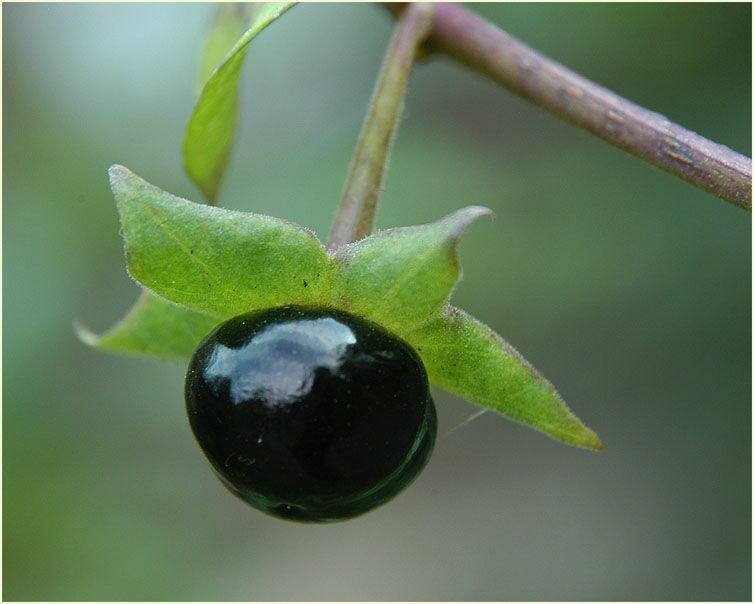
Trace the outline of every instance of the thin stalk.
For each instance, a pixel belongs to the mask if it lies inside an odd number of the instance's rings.
[[[419,46],[428,33],[432,23],[433,7],[430,3],[412,4],[401,14],[393,37],[386,53],[366,118],[363,125],[346,181],[342,198],[330,234],[328,249],[334,249],[342,245],[361,239],[372,232],[388,156],[402,109],[409,75]]]
[[[453,3],[438,3],[427,45],[429,50],[442,52],[556,115],[651,164],[656,166],[732,204],[752,212],[752,164],[751,159],[682,127],[659,114],[648,110],[594,83],[544,56],[463,6]],[[386,7],[394,14],[400,14],[402,4],[385,3]]]

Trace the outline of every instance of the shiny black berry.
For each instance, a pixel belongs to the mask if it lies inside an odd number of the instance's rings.
[[[392,498],[415,478],[429,459],[436,436],[436,414],[423,364],[411,347],[379,326],[338,310],[285,307],[235,317],[215,329],[199,346],[191,360],[186,379],[186,404],[192,430],[220,479],[232,492],[261,511],[291,520],[322,522],[351,518],[368,511]]]

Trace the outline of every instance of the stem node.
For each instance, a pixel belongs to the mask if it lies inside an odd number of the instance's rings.
[[[463,6],[453,3],[438,3],[427,45],[431,49],[445,54],[558,116],[649,163],[666,171],[732,204],[752,212],[752,164],[751,159],[673,123],[662,115],[648,110],[592,82],[544,56]],[[384,3],[392,14],[399,14],[403,9],[401,4]]]

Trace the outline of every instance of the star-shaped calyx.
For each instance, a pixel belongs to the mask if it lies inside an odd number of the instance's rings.
[[[410,344],[422,359],[431,383],[479,405],[530,426],[568,444],[594,449],[602,448],[598,436],[575,417],[552,386],[517,351],[491,329],[463,311],[449,305],[449,299],[462,274],[456,250],[459,238],[467,227],[481,216],[493,216],[490,210],[477,206],[465,207],[431,224],[383,230],[329,252],[310,229],[277,218],[214,207],[185,200],[163,191],[118,165],[110,168],[110,180],[120,216],[129,273],[145,290],[133,310],[118,324],[100,337],[79,326],[81,339],[99,349],[188,360],[202,339],[223,320],[252,311],[291,305],[343,310],[378,324]]]

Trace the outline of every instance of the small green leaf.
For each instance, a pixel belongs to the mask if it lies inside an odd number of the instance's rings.
[[[83,342],[98,349],[121,353],[149,355],[169,359],[189,359],[202,339],[220,322],[219,318],[199,313],[166,301],[144,291],[131,309],[122,320],[104,334],[98,336],[81,324],[75,324],[76,333]]]
[[[214,203],[232,146],[237,118],[238,90],[240,71],[250,42],[272,22],[296,3],[257,3],[252,6],[253,11],[248,28],[224,58],[222,64],[212,73],[204,87],[188,123],[183,146],[184,165],[188,174],[202,190],[209,201]]]
[[[597,435],[581,423],[567,407],[552,385],[546,380],[512,347],[488,327],[459,309],[448,307],[445,313],[427,325],[403,336],[413,345],[424,362],[431,382],[478,405],[492,409],[516,421],[526,424],[568,444],[593,449],[601,449],[602,445]]]
[[[484,207],[472,206],[457,211],[434,223],[418,226],[397,228],[381,231],[355,243],[339,248],[335,257],[340,265],[340,280],[338,294],[341,304],[352,311],[398,332],[426,323],[443,309],[462,273],[457,254],[457,246],[460,235],[473,222],[482,216],[494,217],[492,211]]]
[[[198,91],[200,95],[201,90],[246,29],[253,6],[246,3],[224,2],[216,5],[212,26],[209,31],[204,45],[199,66]]]
[[[312,232],[292,223],[272,217],[223,209],[195,203],[176,197],[153,186],[121,166],[113,166],[110,170],[111,186],[118,205],[125,243],[128,268],[132,277],[163,298],[201,312],[228,317],[252,310],[288,304],[319,304],[329,297],[331,285],[331,263],[322,245]]]

